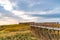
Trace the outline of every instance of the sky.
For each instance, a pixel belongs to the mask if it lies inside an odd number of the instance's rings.
[[[0,25],[7,24],[18,24],[20,22],[60,22],[60,0],[0,0]]]

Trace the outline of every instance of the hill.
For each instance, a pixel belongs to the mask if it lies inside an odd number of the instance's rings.
[[[30,23],[20,23],[18,24],[8,25],[4,25],[0,26],[0,40],[38,40],[31,34],[30,27]]]

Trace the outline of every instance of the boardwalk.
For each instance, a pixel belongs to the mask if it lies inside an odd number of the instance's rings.
[[[50,30],[48,29],[53,30],[60,30],[60,28],[50,27],[45,26],[41,26],[31,25],[33,27],[39,27],[45,29],[47,29]]]
[[[39,40],[60,40],[60,28],[58,27],[52,27],[48,26],[50,27],[46,26],[35,25],[37,24],[33,25],[30,25],[31,27],[32,34],[39,38]]]

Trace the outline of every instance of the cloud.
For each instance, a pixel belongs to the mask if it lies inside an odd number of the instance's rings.
[[[59,22],[60,24],[60,18],[41,18],[37,19],[37,22]]]
[[[35,11],[28,13],[31,14],[38,14],[42,15],[49,14],[55,14],[60,13],[60,7],[57,7],[51,10],[45,11]]]
[[[39,22],[50,21],[50,22],[54,20],[55,21],[59,21],[60,19],[59,20],[60,17],[60,2],[55,0],[17,0],[19,1],[15,0],[0,0],[0,20],[3,21],[4,23],[7,22],[8,23],[12,22],[11,23],[13,22],[14,24],[15,21],[18,22],[32,22],[30,21]],[[57,18],[58,20],[56,20]],[[15,20],[14,22],[13,20],[14,20]],[[5,21],[5,22],[4,22],[4,21]]]
[[[10,11],[14,10],[13,9],[14,4],[9,1],[11,0],[0,0],[0,6],[2,6],[5,10]]]
[[[20,17],[16,16],[10,11],[5,10],[1,5],[0,8],[0,15],[1,13],[3,17],[4,16],[11,17],[17,19],[22,19]]]
[[[60,22],[60,18],[53,18],[49,19],[46,19],[43,21],[48,22]]]
[[[56,14],[44,14],[46,15],[34,14],[33,14],[29,16],[38,17],[49,18],[60,18],[60,14],[58,13]]]
[[[38,2],[34,0],[32,2],[31,0],[26,2],[30,4],[27,6],[32,8],[34,5],[38,5],[42,4],[42,2]]]
[[[0,14],[0,18],[2,16],[1,12]]]
[[[0,25],[5,25],[14,24],[18,24],[18,20],[15,19],[10,17],[2,17],[4,18],[0,19]]]
[[[11,12],[13,13],[13,14],[17,16],[23,18],[21,20],[25,21],[23,20],[27,21],[31,21],[36,19],[38,17],[32,17],[28,15],[25,14],[30,12],[19,11],[15,10]]]
[[[10,0],[11,2],[16,4],[16,6],[14,6],[15,11],[16,10],[28,11],[32,12],[30,11],[48,11],[53,9],[57,7],[59,7],[59,2],[55,0],[17,0],[19,1],[15,0]]]

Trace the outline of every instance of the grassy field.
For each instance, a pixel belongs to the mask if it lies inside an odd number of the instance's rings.
[[[15,24],[13,25],[6,25],[0,26],[0,40],[36,40],[38,39],[31,34],[31,33],[29,24]]]
[[[48,37],[50,35],[54,36],[54,38],[57,38],[58,36],[56,36],[58,33],[60,34],[60,32],[59,31],[55,31],[55,30],[47,30],[47,29],[35,28],[35,27],[30,30],[30,24],[29,23],[13,24],[13,25],[2,25],[2,26],[0,26],[0,40],[37,40],[37,36],[39,36],[40,37],[44,33],[44,36],[46,36],[49,39],[49,37]],[[40,24],[34,24],[38,26],[48,26],[48,27],[60,27],[60,24],[41,24],[41,23]],[[31,31],[33,32],[33,34],[35,33],[35,35],[37,35],[36,37],[34,35],[32,35]],[[51,34],[50,34],[50,31],[51,31]],[[53,35],[53,33],[56,33]],[[47,34],[48,31],[48,34]],[[36,30],[35,29],[36,29]],[[45,35],[46,34],[46,35]],[[39,35],[40,35],[40,36]],[[56,37],[55,36],[56,36]],[[53,37],[52,37],[53,38]],[[40,40],[40,39],[39,40]]]

